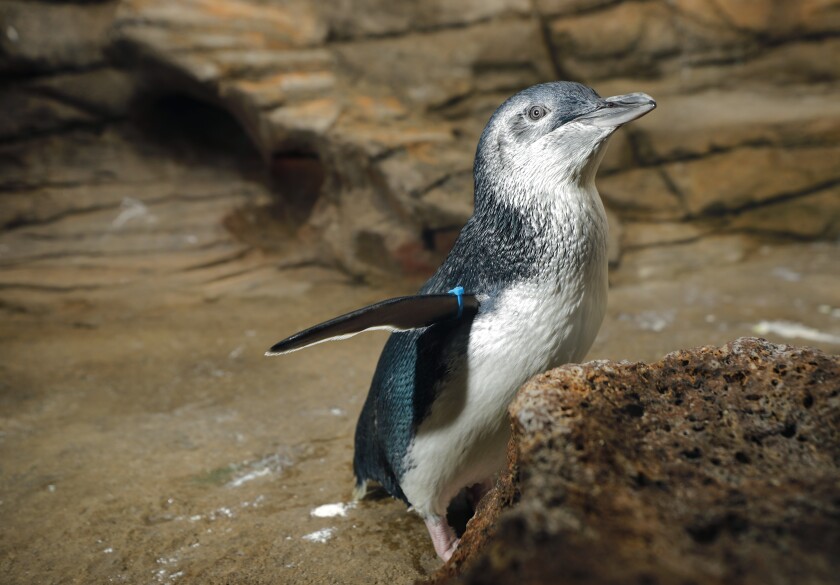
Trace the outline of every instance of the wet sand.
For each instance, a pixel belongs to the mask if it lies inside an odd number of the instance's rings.
[[[414,284],[382,290],[353,284],[341,273],[315,268],[271,271],[274,287],[210,298],[155,296],[153,282],[145,294],[41,304],[33,310],[5,306],[0,344],[2,355],[0,441],[0,570],[8,583],[409,583],[439,566],[420,520],[391,499],[374,499],[353,507],[316,508],[350,501],[353,430],[385,333],[373,333],[276,358],[262,356],[271,343],[298,329],[381,298],[411,291]],[[699,271],[676,280],[619,286],[611,291],[609,314],[589,358],[650,360],[679,347],[721,343],[742,335],[754,335],[762,320],[768,339],[840,351],[840,255],[835,244],[803,244],[761,249],[748,261],[715,270]],[[812,340],[786,338],[793,328],[780,322],[797,322]]]

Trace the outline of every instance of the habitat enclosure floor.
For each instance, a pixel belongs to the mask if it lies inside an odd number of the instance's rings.
[[[373,333],[280,357],[266,358],[262,353],[273,343],[298,329],[383,298],[413,291],[416,282],[377,288],[355,284],[342,273],[317,267],[277,268],[271,254],[254,253],[229,265],[223,288],[185,282],[182,274],[87,290],[33,290],[7,283],[3,290],[3,326],[0,335],[0,524],[0,569],[7,583],[409,583],[439,567],[421,520],[395,501],[383,497],[351,506],[353,431],[385,334]],[[742,335],[761,334],[774,341],[813,345],[835,353],[840,349],[840,255],[835,244],[797,244],[761,248],[739,263],[684,274],[679,278],[620,285],[611,291],[608,315],[589,358],[652,360],[676,348],[722,343]]]

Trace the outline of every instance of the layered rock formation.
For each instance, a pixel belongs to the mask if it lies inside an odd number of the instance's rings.
[[[654,364],[601,362],[560,367],[534,379],[521,390],[511,408],[514,433],[509,472],[469,525],[460,550],[436,582],[487,583],[836,583],[840,564],[840,500],[840,359],[817,350],[774,345],[755,338],[742,338],[720,348],[709,347],[672,353]]]
[[[714,3],[513,0],[395,4],[373,0],[321,3],[244,0],[129,0],[57,4],[13,0],[3,4],[0,70],[14,80],[0,94],[6,114],[2,119],[3,226],[15,227],[121,204],[124,183],[113,179],[130,163],[113,159],[90,177],[79,169],[99,161],[100,136],[126,144],[127,157],[172,158],[160,145],[137,148],[137,137],[125,134],[126,121],[139,111],[160,120],[160,102],[183,101],[175,118],[205,102],[230,116],[241,131],[225,130],[230,137],[244,134],[256,150],[269,177],[246,177],[254,196],[229,195],[230,206],[251,206],[237,234],[259,232],[267,217],[277,217],[313,247],[313,254],[357,274],[391,272],[426,273],[436,264],[471,211],[471,164],[477,136],[490,113],[505,97],[527,85],[556,78],[577,79],[606,94],[645,90],[660,100],[657,112],[617,136],[598,182],[613,223],[612,261],[625,267],[618,280],[651,276],[648,266],[668,257],[696,256],[710,262],[738,260],[753,248],[756,236],[795,239],[835,237],[840,229],[838,201],[840,116],[840,61],[830,58],[840,47],[840,9],[835,1]],[[143,160],[145,176],[166,174],[168,163]],[[250,148],[235,137],[226,146],[234,159]],[[682,269],[680,260],[669,262],[665,274]],[[199,122],[198,127],[215,124],[213,115]]]
[[[829,348],[837,347],[837,246],[828,243],[759,247],[765,241],[833,239],[838,235],[839,13],[837,0],[698,2],[687,0],[484,0],[415,2],[267,0],[5,0],[0,5],[0,308],[7,320],[3,436],[8,452],[9,522],[0,562],[12,581],[48,580],[63,569],[93,582],[167,580],[278,582],[406,582],[438,568],[423,525],[399,506],[373,502],[338,524],[316,524],[309,509],[347,497],[354,400],[368,382],[362,364],[376,357],[371,345],[336,349],[349,374],[334,381],[309,376],[324,369],[318,353],[278,376],[260,369],[263,348],[281,336],[345,309],[411,290],[406,279],[387,291],[321,286],[343,276],[333,270],[278,273],[278,268],[327,263],[355,276],[425,275],[440,261],[472,209],[472,153],[484,122],[503,99],[529,84],[560,78],[589,82],[603,95],[646,90],[660,101],[656,112],[617,134],[597,180],[611,220],[611,254],[614,291],[597,355],[659,355],[670,348],[747,334],[757,326],[780,336],[804,336]],[[742,580],[765,577],[771,584],[792,575],[773,547],[787,546],[816,583],[837,566],[821,550],[837,549],[836,502],[811,470],[821,466],[836,489],[836,460],[821,464],[836,439],[836,396],[825,399],[828,378],[786,404],[789,380],[811,372],[761,373],[783,382],[754,400],[730,382],[738,407],[719,416],[720,393],[698,402],[697,378],[676,361],[664,394],[629,396],[617,381],[603,399],[578,377],[579,391],[546,405],[562,414],[598,409],[613,428],[588,415],[568,423],[590,460],[569,450],[569,470],[589,492],[541,485],[538,474],[511,475],[472,525],[460,555],[497,527],[494,518],[532,484],[553,499],[518,508],[462,579],[528,580],[530,554],[561,534],[570,547],[549,553],[578,576],[622,580],[608,560],[626,560],[630,580]],[[289,486],[248,484],[252,500],[184,478],[188,466],[202,479],[277,450],[277,442],[306,443],[331,431]],[[199,537],[183,520],[202,514],[202,531],[218,511],[254,503]],[[645,366],[600,368],[599,380],[660,376]],[[752,432],[734,463],[724,430]],[[304,539],[329,525],[338,527],[329,547]],[[662,451],[635,453],[643,429]],[[558,458],[533,456],[533,469],[552,469]],[[71,443],[90,420],[90,443]],[[587,438],[599,432],[615,458]],[[520,534],[525,547],[513,555],[508,543]],[[700,504],[668,508],[686,494]],[[335,415],[343,421],[344,437],[333,437]],[[297,505],[279,504],[287,487]],[[733,358],[709,350],[720,364]],[[789,503],[789,519],[774,514]]]

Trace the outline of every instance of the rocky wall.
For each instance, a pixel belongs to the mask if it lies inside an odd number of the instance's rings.
[[[113,167],[86,176],[65,150],[91,147],[133,118],[139,104],[164,98],[204,101],[230,115],[256,150],[272,179],[257,186],[252,208],[281,218],[321,261],[336,264],[355,274],[428,273],[440,260],[471,211],[471,165],[478,134],[492,111],[505,97],[530,84],[560,78],[591,84],[603,95],[643,90],[658,98],[658,111],[616,135],[597,182],[612,221],[611,257],[618,281],[668,275],[687,269],[682,259],[689,255],[710,263],[739,260],[764,239],[836,238],[840,233],[840,58],[840,2],[830,0],[695,1],[525,0],[401,3],[372,0],[326,2],[234,0],[130,0],[62,3],[9,0],[0,7],[0,71],[8,81],[0,91],[1,223],[9,229],[121,202],[116,190],[101,187]],[[258,213],[238,233],[258,231],[263,226]],[[234,158],[249,148],[233,135],[230,148]],[[81,175],[72,189],[66,175]]]

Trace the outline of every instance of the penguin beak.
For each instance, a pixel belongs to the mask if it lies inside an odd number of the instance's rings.
[[[603,100],[598,108],[593,111],[578,118],[578,120],[586,122],[598,127],[615,128],[641,117],[656,108],[656,102],[647,94],[640,92],[610,97]]]

